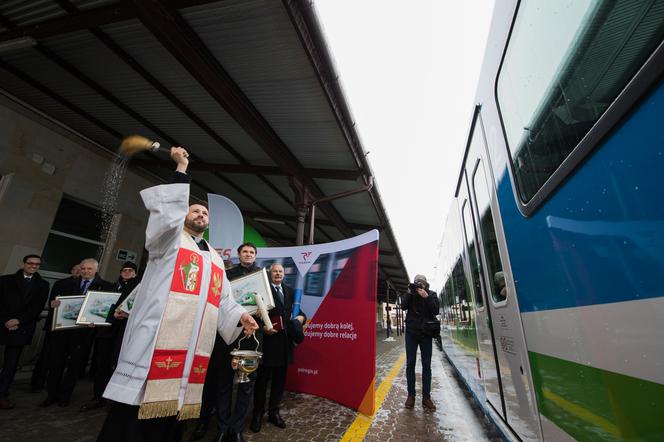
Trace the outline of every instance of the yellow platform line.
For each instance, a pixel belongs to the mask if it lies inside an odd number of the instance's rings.
[[[362,441],[371,426],[375,413],[370,416],[360,413],[359,412],[354,421],[342,437],[340,442],[357,441]],[[394,364],[385,378],[381,383],[376,392],[376,412],[380,409],[385,398],[390,390],[394,380],[405,362],[406,356],[405,351]]]

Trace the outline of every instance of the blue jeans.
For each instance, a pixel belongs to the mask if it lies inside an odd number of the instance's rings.
[[[423,399],[429,398],[431,390],[431,369],[432,347],[432,338],[416,335],[406,332],[405,339],[407,362],[407,366],[406,370],[408,395],[415,396],[415,368],[418,346],[420,346],[422,370],[422,395]]]

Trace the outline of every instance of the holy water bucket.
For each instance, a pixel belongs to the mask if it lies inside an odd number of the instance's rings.
[[[256,343],[256,350],[240,350],[241,343],[247,336],[242,337],[238,342],[238,347],[230,353],[232,357],[231,364],[236,373],[234,383],[243,383],[250,382],[249,375],[255,371],[258,368],[262,353],[257,351],[260,344],[254,332],[252,335]]]

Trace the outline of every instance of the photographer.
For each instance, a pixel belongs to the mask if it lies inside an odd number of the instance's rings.
[[[430,397],[431,385],[431,373],[432,339],[440,334],[440,323],[436,317],[439,312],[439,302],[436,294],[428,290],[428,286],[425,275],[416,275],[413,284],[409,284],[409,291],[403,295],[401,303],[403,309],[407,311],[405,322],[406,326],[405,340],[407,360],[407,384],[408,396],[405,404],[406,408],[413,409],[415,402],[415,368],[418,345],[421,351],[422,365],[422,407],[427,410],[435,410],[436,408]]]

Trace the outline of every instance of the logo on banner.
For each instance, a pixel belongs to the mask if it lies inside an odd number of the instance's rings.
[[[300,274],[302,275],[306,274],[318,258],[320,256],[320,252],[315,252],[308,250],[310,251],[299,252],[291,256]]]

